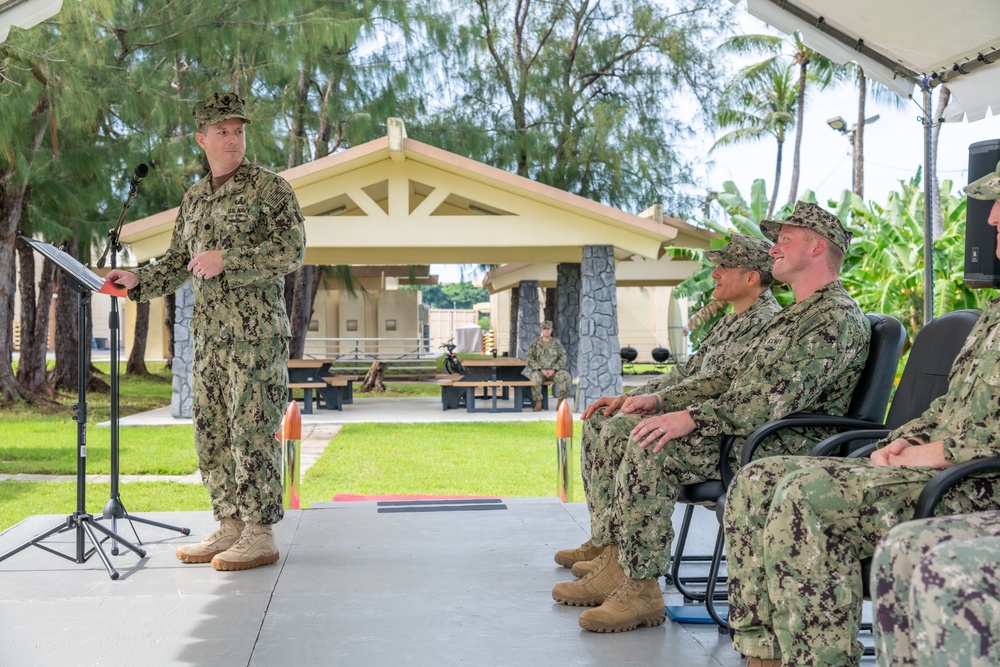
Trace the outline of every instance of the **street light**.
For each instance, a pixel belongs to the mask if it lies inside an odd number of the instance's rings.
[[[848,127],[848,123],[842,117],[838,116],[827,120],[827,124],[834,130],[848,137],[851,147],[851,152],[853,160],[852,185],[852,191],[858,194],[858,182],[863,173],[861,164],[862,156],[858,154],[856,147],[858,135],[858,123]],[[881,117],[877,114],[864,119],[863,125],[874,123]]]
[[[843,134],[852,134],[857,130],[857,125],[848,126],[847,122],[842,117],[838,116],[827,120],[827,124],[833,129]],[[876,122],[881,116],[877,114],[865,119],[864,124],[866,125]]]

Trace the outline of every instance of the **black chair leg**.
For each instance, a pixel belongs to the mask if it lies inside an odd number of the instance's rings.
[[[715,605],[716,589],[723,557],[724,547],[724,530],[720,524],[712,557],[712,562],[710,566],[705,594],[705,604],[707,612],[712,619],[719,627],[720,633],[725,634],[729,633],[729,627],[726,619],[723,619]]]

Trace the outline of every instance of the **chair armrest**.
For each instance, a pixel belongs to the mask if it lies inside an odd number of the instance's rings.
[[[1000,458],[992,457],[972,460],[955,465],[942,471],[934,476],[926,485],[918,498],[912,519],[928,518],[934,515],[935,509],[945,494],[955,486],[969,477],[979,473],[993,471],[1000,471]]]
[[[865,458],[869,458],[873,452],[877,449],[876,443],[871,443],[848,454],[846,458],[852,458],[856,459]]]
[[[855,430],[877,428],[883,427],[883,424],[841,416],[811,413],[796,413],[784,418],[770,422],[753,432],[746,438],[741,453],[741,467],[749,463],[760,444],[768,437],[781,430],[804,427],[825,427],[843,430]]]
[[[870,428],[849,431],[831,436],[817,444],[809,454],[811,456],[844,456],[844,454],[835,454],[834,452],[841,448],[845,443],[858,439],[868,439],[877,440],[886,436],[891,430],[883,428]]]

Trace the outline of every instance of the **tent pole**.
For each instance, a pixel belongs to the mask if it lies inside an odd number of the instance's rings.
[[[933,125],[932,110],[932,91],[925,78],[922,87],[923,100],[924,162],[923,176],[924,182],[924,320],[925,325],[934,319],[934,281],[933,250],[934,244],[932,220],[932,187],[935,187],[932,177],[932,129]]]

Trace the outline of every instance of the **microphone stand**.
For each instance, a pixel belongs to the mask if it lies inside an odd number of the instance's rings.
[[[110,400],[111,447],[110,452],[110,497],[103,510],[103,519],[110,519],[112,532],[117,532],[117,520],[126,519],[138,543],[143,544],[132,522],[138,522],[168,530],[176,531],[183,535],[190,535],[190,529],[171,525],[140,517],[130,514],[122,503],[119,490],[119,399],[120,395],[119,360],[119,314],[117,297],[112,296],[111,311],[109,315],[110,343],[110,359],[111,363],[110,380],[111,393]],[[108,232],[109,241],[102,256],[98,262],[98,268],[103,268],[106,259],[110,254],[110,269],[115,270],[117,254],[122,250],[120,235],[126,213],[137,195],[139,182],[145,175],[148,168],[143,164],[135,169],[136,178],[131,179],[128,197],[115,227]],[[117,542],[112,541],[111,555],[119,555]]]

